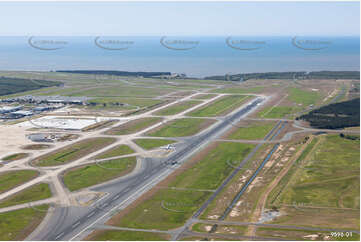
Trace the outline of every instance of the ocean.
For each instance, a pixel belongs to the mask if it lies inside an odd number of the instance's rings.
[[[109,70],[132,71],[162,71],[176,73],[183,73],[190,77],[202,77],[216,75],[261,72],[301,71],[311,71],[330,70],[341,71],[360,70],[360,36],[352,37],[287,36],[278,37],[262,36],[245,37],[241,36],[142,36],[87,36],[81,37],[29,36],[9,37],[0,37],[0,70],[48,71],[53,70]]]

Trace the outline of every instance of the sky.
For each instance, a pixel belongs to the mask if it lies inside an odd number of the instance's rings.
[[[359,2],[0,2],[0,36],[64,35],[68,36],[107,35],[168,35],[218,36],[233,35],[258,36],[292,36],[297,35],[320,36],[360,36],[360,7]]]

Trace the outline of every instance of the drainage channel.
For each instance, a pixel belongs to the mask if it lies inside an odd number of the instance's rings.
[[[238,169],[236,169],[231,173],[217,190],[212,195],[201,207],[192,217],[193,218],[198,218],[199,216],[224,188],[232,179],[244,165],[258,150],[263,144],[258,144],[246,158],[242,161],[238,167]],[[267,140],[280,126],[282,124],[281,128],[279,130],[283,129],[285,122],[279,121],[265,137],[264,140]],[[273,135],[271,139],[272,139],[276,136]],[[276,133],[279,134],[280,131]]]
[[[254,173],[233,199],[231,203],[226,209],[222,216],[217,220],[222,221],[228,216],[228,215],[232,210],[234,206],[239,200],[241,196],[242,196],[249,186],[254,180],[259,173],[263,168],[275,151],[276,151],[280,144],[278,143],[273,146],[273,147],[266,157]],[[287,122],[283,122],[281,127],[274,133],[270,139],[271,140],[278,136],[285,126]],[[216,223],[215,226],[214,224],[209,232],[210,233],[211,233],[215,232],[218,226]]]

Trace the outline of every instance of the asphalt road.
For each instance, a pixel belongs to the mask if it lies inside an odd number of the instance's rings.
[[[222,121],[196,136],[188,139],[186,143],[177,147],[176,151],[165,159],[159,159],[147,158],[143,161],[141,170],[135,174],[124,179],[118,179],[113,182],[98,186],[92,190],[104,192],[110,194],[90,207],[56,207],[47,220],[45,225],[37,231],[37,234],[31,236],[31,240],[80,240],[90,233],[92,226],[99,223],[103,223],[113,216],[118,211],[123,209],[140,196],[149,190],[179,167],[181,163],[186,161],[192,154],[208,143],[211,139],[221,134],[231,127],[231,123],[235,122],[251,111],[266,99],[258,97],[243,108],[225,117]]]

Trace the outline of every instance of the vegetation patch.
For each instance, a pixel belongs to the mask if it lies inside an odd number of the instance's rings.
[[[27,157],[30,155],[27,153],[18,153],[14,154],[7,156],[1,159],[4,161],[9,162],[22,159]]]
[[[62,84],[62,82],[55,81],[39,80],[22,79],[18,78],[2,77],[0,77],[0,96],[6,95],[33,90],[42,88],[54,86],[58,86]]]
[[[105,132],[105,134],[112,135],[125,135],[130,134],[141,131],[142,130],[159,122],[163,119],[155,117],[150,117],[148,118],[142,118],[130,121],[113,128]]]
[[[154,113],[154,114],[164,116],[170,115],[174,115],[178,113],[182,112],[202,102],[197,101],[194,101],[186,101],[179,103],[176,104],[160,110]]]
[[[215,94],[200,94],[195,96],[191,99],[199,99],[203,100],[206,99],[210,99],[216,96]]]
[[[72,169],[66,172],[63,177],[64,183],[70,191],[74,191],[83,188],[102,183],[111,180],[129,173],[133,170],[136,164],[136,157],[125,157],[127,158],[116,159],[83,166]]]
[[[177,141],[172,140],[160,139],[136,139],[132,141],[145,150],[149,150],[163,146],[177,142]]]
[[[256,86],[258,87],[242,88],[238,87],[224,88],[217,89],[214,91],[211,92],[222,93],[239,94],[253,93],[257,93],[261,92],[264,88],[263,86]]]
[[[160,95],[164,95],[172,91],[171,89],[167,90],[168,89],[161,89],[141,87],[135,87],[124,85],[119,85],[115,86],[99,88],[98,88],[81,91],[74,93],[71,94],[71,96],[79,96],[102,97],[133,97],[137,96],[142,97],[155,97]]]
[[[162,234],[158,233],[147,232],[135,231],[131,231],[111,230],[105,230],[101,231],[96,231],[92,237],[92,235],[87,238],[87,240],[94,241],[162,241],[167,240],[167,235]]]
[[[131,154],[135,152],[135,151],[128,146],[126,145],[119,145],[104,152],[96,156],[95,159],[102,159],[119,156]]]
[[[0,185],[1,183],[0,189],[0,193],[3,193],[29,181],[35,178],[39,174],[37,171],[31,170],[20,170],[16,171],[9,171],[1,173],[0,174]]]
[[[22,149],[29,150],[39,150],[46,149],[51,147],[51,145],[45,144],[31,144],[29,145],[23,146]]]
[[[249,96],[237,95],[230,95],[218,99],[207,105],[203,107],[201,107],[189,113],[187,113],[188,116],[201,117],[212,117],[217,116],[224,115],[239,107],[240,105],[250,98]]]
[[[233,169],[232,164],[241,162],[256,145],[251,144],[247,144],[230,142],[217,142],[213,148],[205,155],[192,167],[184,171],[173,180],[169,185],[171,187],[191,188],[202,189],[216,189],[221,183],[230,173]]]
[[[304,106],[314,105],[320,98],[321,97],[319,93],[314,91],[309,91],[303,90],[299,88],[289,88],[288,90],[289,96],[287,97],[289,100],[298,104],[302,104]]]
[[[258,113],[258,117],[269,118],[283,118],[287,115],[291,114],[294,112],[294,108],[289,106],[277,106],[275,107],[267,107]]]
[[[296,119],[302,119],[308,121],[312,127],[318,128],[331,129],[345,128],[347,127],[360,126],[360,98],[347,101],[328,105],[312,111],[309,113],[301,116]]]
[[[313,206],[335,207],[342,208],[359,208],[359,182],[360,160],[359,140],[353,140],[343,139],[337,135],[329,135],[322,138],[320,145],[314,147],[315,151],[310,153],[310,157],[301,157],[297,164],[303,169],[298,169],[288,186],[279,199],[284,203],[289,204],[295,203],[306,204]]]
[[[26,208],[12,211],[8,212],[0,213],[0,241],[19,240],[24,240],[41,222],[47,213],[45,212],[48,208],[48,205],[42,205],[32,208]]]
[[[142,98],[132,98],[110,97],[101,97],[103,98],[99,98],[91,99],[89,102],[90,105],[86,108],[95,109],[116,110],[130,110],[147,107],[159,104],[163,102],[163,100],[156,99]]]
[[[279,207],[283,210],[285,215],[275,219],[272,223],[316,226],[342,228],[359,228],[359,210],[360,206],[359,195],[360,188],[359,183],[360,159],[359,140],[351,140],[342,138],[338,135],[319,136],[319,143],[313,140],[303,152],[286,175],[282,178],[280,182],[272,191],[268,199],[268,206]],[[314,215],[317,210],[317,220]]]
[[[71,162],[89,154],[105,147],[114,142],[116,140],[113,138],[91,138],[89,139],[83,140],[70,145],[42,156],[32,161],[35,164],[39,166],[53,166],[65,164]]]
[[[156,128],[148,132],[147,135],[157,137],[178,137],[189,136],[194,135],[207,127],[208,127],[216,121],[208,119],[188,118],[183,118],[181,119],[176,119],[166,123],[166,124]]]
[[[263,139],[272,129],[275,126],[276,122],[258,122],[258,123],[251,125],[250,125],[243,127],[238,128],[227,137],[229,139],[235,139],[235,140],[239,139],[254,140],[259,139]]]
[[[0,208],[12,206],[40,200],[46,199],[51,197],[52,196],[51,191],[48,184],[42,183],[41,184],[37,184],[32,186],[17,193],[0,201]]]
[[[191,191],[179,190],[161,189],[154,194],[154,195],[131,210],[116,222],[115,226],[136,228],[153,229],[159,229],[166,230],[176,228],[182,226],[186,221],[198,208],[208,198],[211,193],[209,192]]]
[[[98,122],[94,124],[93,124],[82,129],[83,132],[90,131],[98,130],[112,125],[118,122],[118,120],[107,120],[105,121]]]

